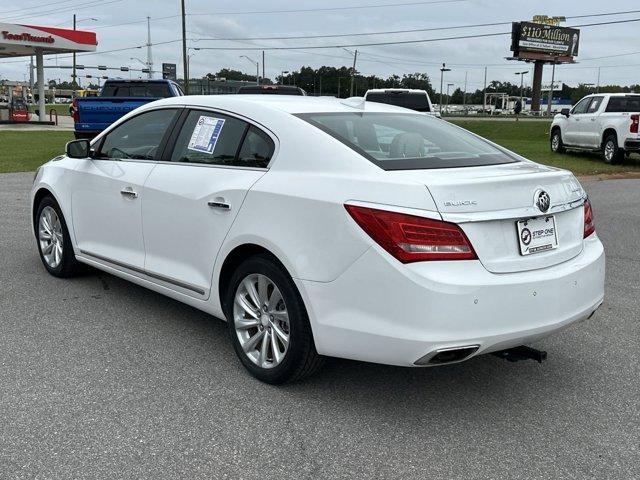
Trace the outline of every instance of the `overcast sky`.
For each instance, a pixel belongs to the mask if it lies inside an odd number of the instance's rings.
[[[593,0],[466,0],[376,8],[345,9],[345,7],[416,2],[419,0],[298,0],[240,1],[218,0],[186,0],[188,47],[288,46],[329,45],[421,39],[510,31],[510,26],[501,26],[398,34],[317,39],[236,41],[202,40],[209,38],[321,35],[444,27],[531,19],[534,14],[573,16],[640,9],[640,4],[626,0],[597,1]],[[20,3],[0,0],[1,22],[70,27],[73,13],[77,13],[80,28],[95,30],[98,36],[98,52],[146,44],[146,17],[151,16],[152,43],[173,41],[181,38],[180,0],[76,0],[60,1],[26,0]],[[413,44],[359,47],[358,72],[383,76],[426,71],[436,85],[439,81],[439,65],[444,61],[453,70],[447,73],[446,82],[462,86],[468,73],[468,91],[483,87],[484,66],[488,65],[488,80],[519,81],[514,73],[519,70],[532,70],[528,64],[504,60],[509,55],[510,37],[500,36]],[[615,83],[628,84],[640,83],[640,22],[583,28],[578,65],[557,67],[556,79],[574,85],[579,82],[595,83],[601,65],[601,84]],[[297,69],[301,66],[350,65],[352,56],[338,47],[326,49],[266,52],[266,75],[272,79],[283,70]],[[191,76],[195,77],[227,67],[254,74],[255,68],[241,54],[261,61],[261,51],[192,50]],[[78,56],[78,64],[141,67],[132,57],[146,59],[146,48],[110,53]],[[153,46],[153,60],[157,69],[163,61],[177,63],[181,75],[181,42]],[[27,71],[27,61],[0,60],[0,78],[22,80]],[[626,19],[640,18],[640,13],[567,20],[565,26]],[[258,13],[267,10],[312,9],[338,7],[343,10],[306,12]],[[68,80],[70,71],[47,69],[46,78]],[[49,56],[45,63],[71,64],[68,58]],[[550,81],[551,69],[545,68],[544,82]],[[609,58],[613,54],[637,53]],[[110,26],[129,22],[140,22],[127,25]],[[524,81],[530,85],[531,74]]]

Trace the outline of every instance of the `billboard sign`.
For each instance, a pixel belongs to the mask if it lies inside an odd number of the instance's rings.
[[[515,57],[520,59],[543,60],[563,62],[571,61],[578,54],[580,35],[580,30],[572,28],[531,22],[515,22],[512,26],[512,50]]]
[[[167,79],[175,81],[177,80],[176,69],[176,64],[168,63],[162,63],[162,77],[163,79]]]

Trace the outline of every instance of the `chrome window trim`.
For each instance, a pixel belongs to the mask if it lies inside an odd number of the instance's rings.
[[[247,167],[228,165],[217,165],[198,163],[183,162],[161,161],[157,163],[177,165],[200,166],[215,168],[220,168],[263,171],[268,171],[276,159],[280,149],[280,145],[279,138],[270,129],[256,121],[240,114],[219,108],[204,106],[190,105],[188,104],[183,107],[192,110],[204,111],[213,113],[217,113],[228,116],[247,123],[256,127],[268,136],[274,143],[274,151],[271,159],[266,167]]]
[[[144,269],[97,254],[81,249],[80,253],[85,256],[99,261],[143,275],[194,292],[202,296],[205,296],[206,292],[203,288],[198,286],[156,273],[148,271]]]

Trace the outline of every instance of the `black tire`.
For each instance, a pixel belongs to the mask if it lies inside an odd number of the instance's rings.
[[[257,254],[244,261],[233,274],[226,289],[224,300],[225,313],[228,323],[228,332],[235,351],[242,364],[254,377],[266,383],[273,384],[280,384],[298,381],[314,373],[322,366],[324,359],[317,353],[307,313],[302,298],[289,274],[279,262],[273,256],[266,254]],[[234,312],[234,305],[236,293],[241,283],[249,276],[257,274],[266,276],[279,290],[287,310],[289,319],[289,344],[283,359],[276,365],[269,368],[264,368],[258,365],[244,352],[235,329]]]
[[[34,220],[36,241],[41,261],[48,272],[55,277],[66,278],[76,275],[81,269],[80,263],[76,261],[68,229],[63,215],[59,206],[53,197],[49,196],[45,196],[41,200],[37,208]],[[62,232],[62,251],[61,260],[57,266],[51,266],[46,260],[42,250],[40,238],[40,219],[46,207],[52,208],[58,216]]]
[[[622,163],[624,159],[624,150],[619,148],[617,138],[617,136],[613,134],[609,134],[604,140],[602,147],[602,153],[603,159],[605,163],[614,165],[615,164]]]
[[[566,149],[563,143],[560,129],[557,128],[552,131],[550,138],[550,145],[552,152],[561,154],[566,152]]]

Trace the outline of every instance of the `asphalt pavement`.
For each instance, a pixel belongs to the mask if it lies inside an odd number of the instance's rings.
[[[299,384],[277,387],[261,384],[244,372],[229,343],[224,323],[192,308],[94,269],[76,279],[60,280],[48,275],[40,262],[29,223],[28,195],[33,173],[0,175],[0,479],[117,479],[121,478],[178,479],[256,478],[335,479],[386,478],[615,479],[640,478],[640,213],[640,180],[597,181],[585,184],[594,205],[597,229],[608,253],[606,301],[594,317],[537,344],[549,353],[543,365],[531,361],[512,364],[492,356],[481,356],[461,364],[427,369],[408,369],[332,359],[319,374]]]

